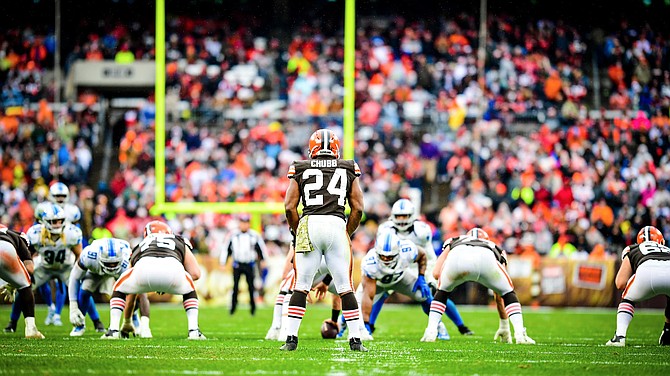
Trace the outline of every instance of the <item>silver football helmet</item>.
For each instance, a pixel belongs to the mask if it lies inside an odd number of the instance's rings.
[[[48,204],[50,205],[45,205],[41,214],[40,222],[46,227],[47,231],[51,234],[61,234],[63,230],[65,223],[65,212],[59,205],[52,203]]]
[[[376,257],[383,266],[389,269],[394,269],[398,262],[400,251],[400,238],[392,231],[384,231],[377,234],[375,245],[375,249]]]
[[[394,203],[392,207],[390,219],[399,230],[404,231],[411,227],[413,223],[416,219],[416,211],[415,206],[410,200],[406,199],[400,199]]]
[[[124,250],[130,247],[128,242],[110,239],[103,239],[98,251],[99,252],[98,261],[103,272],[110,275],[115,275],[121,271],[123,259]]]
[[[64,183],[58,182],[53,184],[49,189],[48,199],[52,202],[61,205],[61,206],[69,200],[69,189]]]

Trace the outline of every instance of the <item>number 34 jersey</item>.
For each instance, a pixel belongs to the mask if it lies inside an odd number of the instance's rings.
[[[409,240],[401,240],[400,247],[400,252],[396,263],[393,267],[389,267],[382,264],[377,256],[374,248],[369,251],[361,262],[361,269],[363,274],[369,278],[377,281],[378,286],[387,287],[394,284],[400,280],[407,269],[409,267],[416,262],[418,255],[418,250],[416,245]]]
[[[59,237],[53,240],[48,232],[42,224],[36,224],[29,229],[27,233],[28,239],[30,243],[36,250],[40,257],[35,264],[47,269],[61,269],[66,266],[73,266],[76,257],[72,251],[72,248],[82,243],[82,233],[80,229],[71,224],[65,224],[62,232]]]
[[[140,258],[147,257],[156,257],[160,258],[171,257],[176,258],[180,263],[184,264],[186,249],[193,250],[193,247],[188,239],[186,239],[179,235],[169,234],[151,234],[143,239],[133,250],[131,258],[131,264],[135,265]]]
[[[299,187],[303,209],[302,215],[335,215],[345,220],[344,212],[347,196],[351,189],[352,182],[361,175],[359,166],[352,160],[346,160],[330,158],[316,158],[310,160],[294,161],[289,169],[288,178],[295,180]]]

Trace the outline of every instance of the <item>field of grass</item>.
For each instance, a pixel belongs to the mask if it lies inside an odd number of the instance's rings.
[[[37,306],[38,328],[48,337],[42,341],[24,339],[22,321],[17,333],[0,335],[0,374],[67,375],[71,374],[176,375],[204,374],[209,375],[243,374],[266,375],[378,375],[549,374],[615,374],[670,375],[670,347],[660,347],[657,343],[663,320],[662,310],[639,310],[629,330],[627,348],[613,348],[602,346],[615,330],[615,310],[525,309],[524,316],[529,335],[537,341],[537,346],[497,344],[491,340],[498,325],[495,310],[484,307],[461,307],[462,317],[476,335],[469,337],[460,336],[452,323],[446,323],[453,339],[434,343],[420,342],[427,319],[418,306],[386,306],[379,318],[374,341],[366,342],[369,353],[349,352],[347,340],[321,340],[319,330],[321,321],[331,314],[326,305],[310,306],[302,324],[298,351],[288,353],[279,351],[280,342],[262,340],[271,321],[271,308],[260,309],[254,318],[243,308],[231,317],[225,307],[200,307],[201,330],[208,336],[208,341],[186,341],[186,318],[180,305],[154,304],[151,321],[154,338],[105,341],[99,339],[99,333],[90,330],[81,338],[69,338],[70,326],[56,327],[43,325],[46,307]],[[6,305],[0,308],[1,324],[6,323],[9,313]],[[107,309],[101,308],[103,321],[108,322]],[[68,317],[67,306],[63,313],[64,322]]]

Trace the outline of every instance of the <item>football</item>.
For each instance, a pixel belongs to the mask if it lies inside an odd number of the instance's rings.
[[[337,336],[339,329],[336,323],[329,319],[325,319],[327,320],[324,320],[321,326],[321,334],[322,338],[327,339],[333,339]]]

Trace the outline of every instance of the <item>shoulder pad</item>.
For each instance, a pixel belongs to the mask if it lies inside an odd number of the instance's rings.
[[[194,247],[193,246],[189,239],[185,238],[182,238],[183,241],[186,246],[191,250],[193,250]]]
[[[353,161],[353,167],[355,176],[357,176],[357,177],[361,176],[361,171],[359,165],[358,166],[357,162]]]
[[[423,239],[425,238],[426,240],[431,237],[432,237],[432,230],[430,226],[426,223],[422,221],[415,221],[413,225],[415,234],[420,238]]]
[[[401,240],[400,245],[400,253],[401,257],[407,257],[413,261],[417,258],[419,253],[417,245],[413,242],[409,240]]]
[[[296,162],[294,162],[290,165],[289,170],[287,174],[287,177],[290,179],[294,178],[296,172],[295,163]]]
[[[38,244],[41,238],[42,226],[40,223],[29,228],[28,233],[27,231],[27,236],[30,242],[30,244]]]
[[[94,260],[98,259],[99,252],[100,247],[92,243],[83,250],[82,253],[85,257],[86,258]]]
[[[393,222],[389,220],[388,220],[379,225],[379,229],[394,229],[397,233],[397,229],[394,226]]]
[[[69,224],[65,229],[65,237],[68,245],[76,245],[82,243],[82,230],[75,226],[76,225]]]
[[[364,257],[361,263],[361,269],[364,275],[366,275],[368,278],[375,279],[377,278],[378,269],[378,265],[377,260],[374,254],[374,250],[370,250]]]
[[[622,262],[628,255],[629,257],[629,253],[631,250],[631,246],[627,246],[623,249],[622,253],[622,257],[621,255]]]
[[[410,248],[414,250],[418,250],[418,249],[417,245],[413,242],[407,239],[401,239],[400,244],[401,249],[405,249]]]

